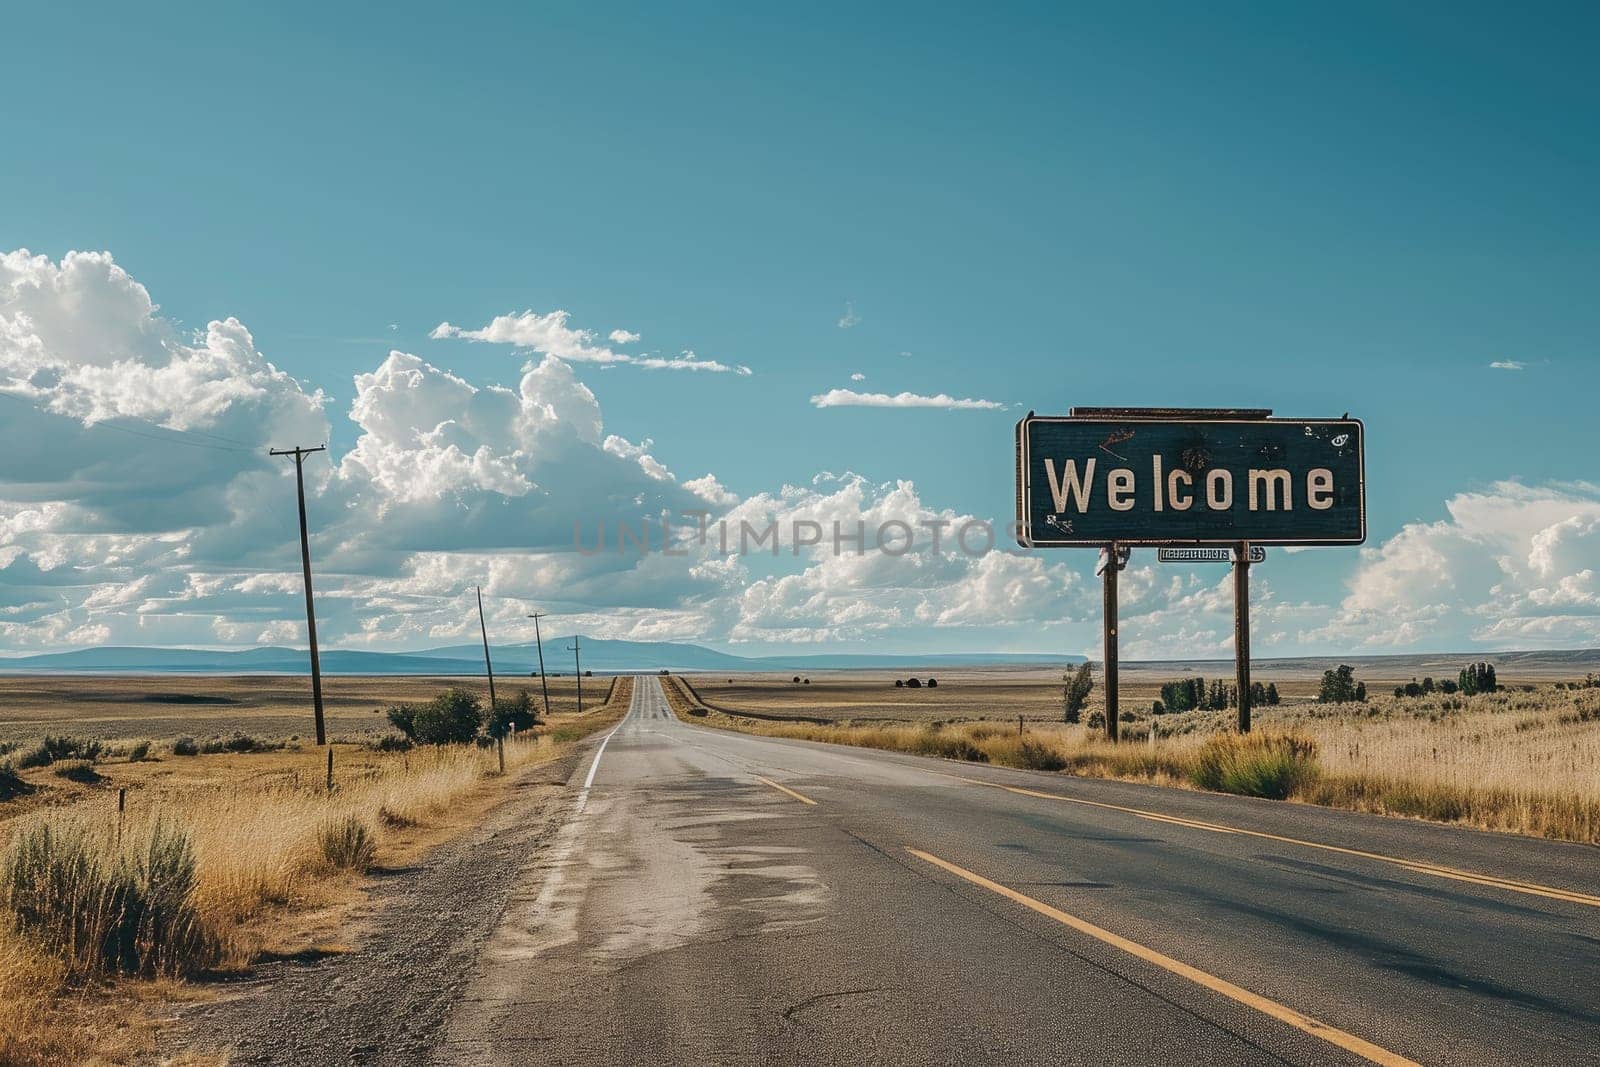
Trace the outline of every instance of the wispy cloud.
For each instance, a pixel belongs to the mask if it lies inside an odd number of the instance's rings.
[[[655,357],[635,357],[629,361],[635,365],[648,369],[706,371],[716,373],[734,373],[740,376],[748,376],[753,373],[747,365],[729,365],[713,360],[703,359],[691,350],[686,350],[678,357],[671,358]]]
[[[947,394],[927,395],[904,392],[892,395],[883,393],[864,393],[848,389],[834,389],[810,398],[812,405],[819,408],[854,406],[880,408],[929,408],[953,410],[997,410],[1005,408],[1004,404],[986,399],[956,398]]]
[[[1514,371],[1521,371],[1526,369],[1527,365],[1525,362],[1513,360],[1498,360],[1490,363],[1489,365],[1491,369]]]
[[[570,326],[568,311],[557,310],[542,314],[530,311],[498,316],[482,328],[468,329],[442,321],[428,335],[434,339],[455,339],[511,345],[576,363],[595,363],[604,365],[629,364],[651,369],[704,371],[749,376],[752,372],[747,366],[726,364],[713,360],[701,359],[690,350],[675,358],[637,356],[617,351],[605,344],[591,331]],[[641,338],[638,333],[619,329],[609,332],[608,341],[618,345],[636,342]]]
[[[845,311],[842,317],[837,322],[838,328],[845,329],[851,328],[858,324],[861,320],[857,314],[851,301],[847,301]]]
[[[857,372],[850,375],[850,380],[854,382],[860,382],[865,380],[867,376],[863,373]]]

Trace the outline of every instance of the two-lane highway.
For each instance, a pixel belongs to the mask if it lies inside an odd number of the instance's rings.
[[[448,1063],[1487,1063],[1592,1063],[1600,1044],[1600,882],[1594,849],[1309,808],[750,736],[679,723],[653,677],[639,679],[628,715],[576,773],[570,819],[528,870],[436,1054]]]

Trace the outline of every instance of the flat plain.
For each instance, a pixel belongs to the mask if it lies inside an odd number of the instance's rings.
[[[201,739],[241,732],[269,740],[305,739],[314,736],[310,678],[283,675],[237,676],[174,673],[155,675],[0,675],[0,743],[25,743],[50,734],[109,740],[136,739],[163,741],[185,736]],[[325,718],[330,739],[366,740],[392,731],[384,712],[397,703],[424,701],[453,685],[468,688],[487,704],[488,687],[483,677],[413,676],[330,676],[323,679]],[[548,678],[552,712],[576,711],[578,680],[569,675]],[[540,679],[517,676],[496,677],[497,696],[503,701],[525,688],[537,706],[541,704]],[[611,682],[608,676],[583,679],[585,706],[603,701]]]

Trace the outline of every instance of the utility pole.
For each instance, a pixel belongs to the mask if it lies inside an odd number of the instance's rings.
[[[544,662],[542,656],[542,641],[538,619],[545,617],[546,613],[535,612],[527,616],[535,621],[536,635],[536,646],[538,653],[539,669],[546,722],[550,720],[550,712],[547,681]]]
[[[293,456],[295,460],[301,548],[314,704],[316,744],[321,747],[326,741],[319,655],[313,599],[313,592],[303,477],[304,456],[326,450],[326,445],[313,448],[296,447],[284,450],[268,449],[271,456]]]
[[[1238,691],[1238,729],[1242,735],[1251,731],[1249,592],[1249,542],[1241,541],[1235,547],[1234,574],[1236,674],[1236,683]]]
[[[478,612],[480,617],[480,626],[483,642],[490,701],[490,710],[491,714],[495,711],[497,704],[495,694],[494,681],[482,601],[481,586],[477,586],[477,593]]]
[[[582,696],[582,676],[580,652],[580,636],[574,635],[574,644],[568,648],[575,653],[575,670],[577,681],[578,714],[582,714],[583,707]]]

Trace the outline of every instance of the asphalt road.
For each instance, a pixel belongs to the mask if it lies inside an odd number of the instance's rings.
[[[527,871],[434,1050],[440,1063],[1053,1063],[1595,1063],[1600,1050],[1600,850],[1283,804],[754,737],[679,723],[648,676],[620,727],[575,772],[567,822]]]

